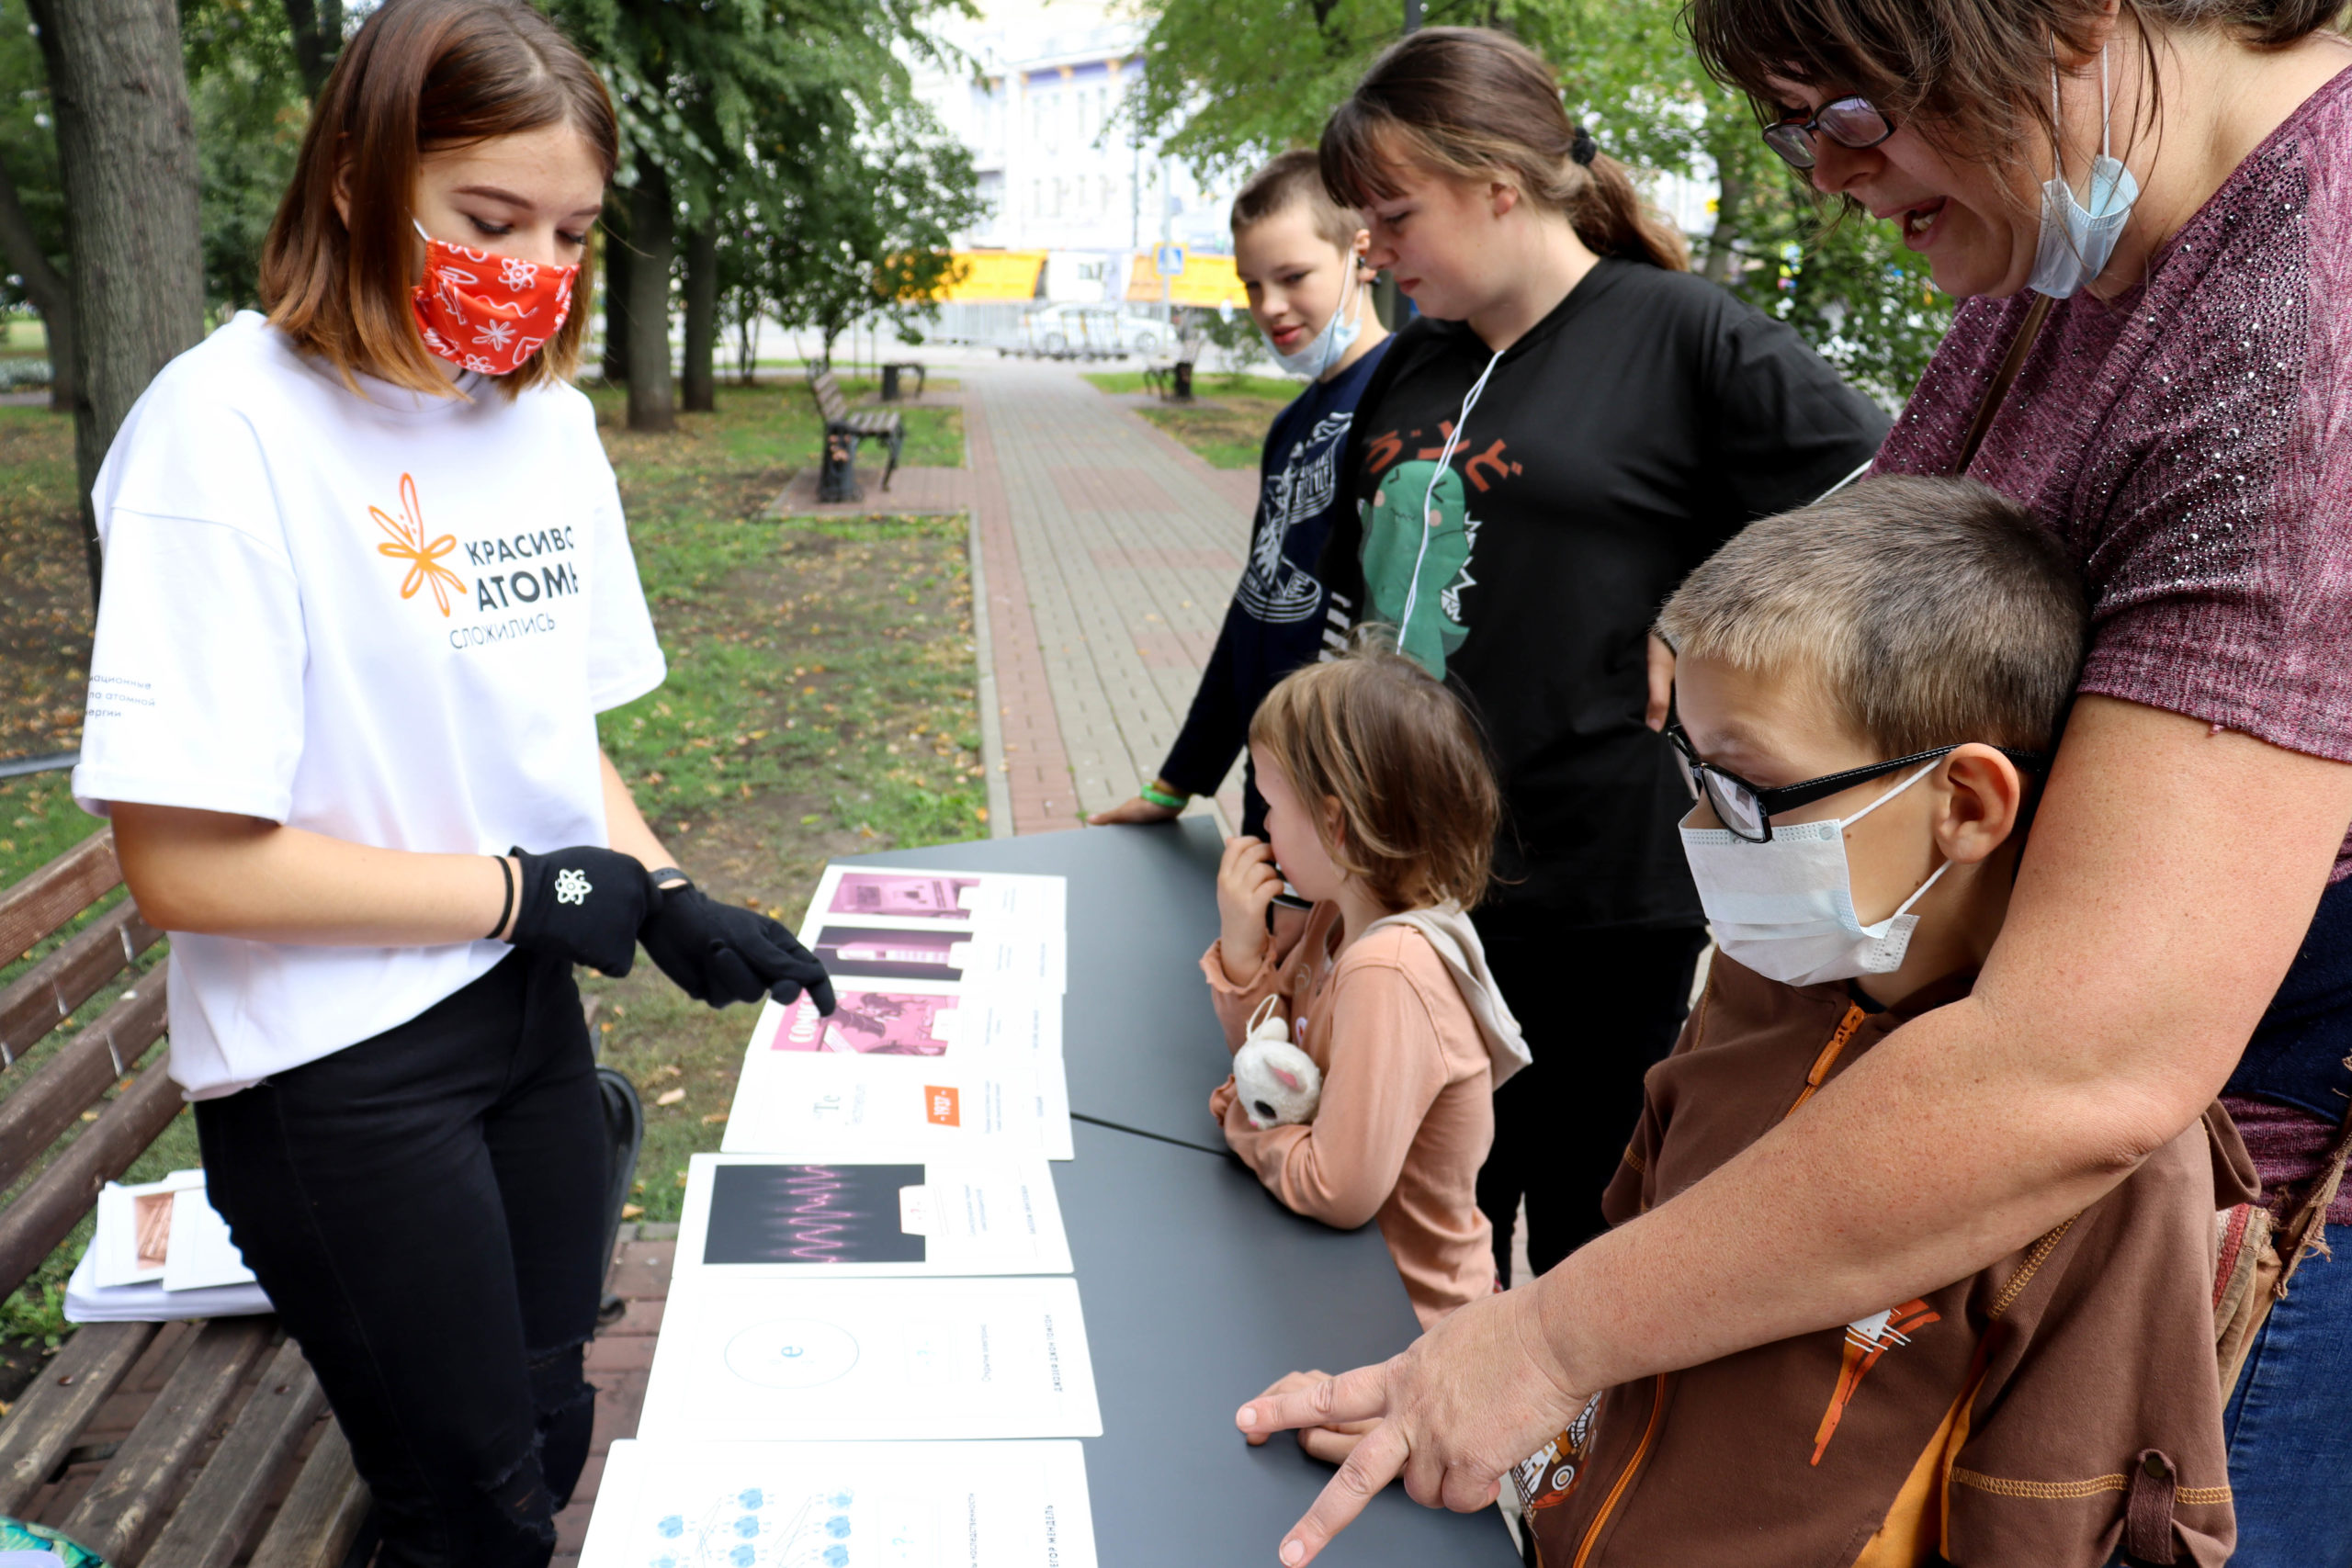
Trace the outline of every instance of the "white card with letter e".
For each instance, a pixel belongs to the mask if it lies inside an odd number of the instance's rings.
[[[895,1280],[734,1280],[706,1268],[676,1274],[668,1298],[638,1433],[646,1439],[852,1440],[1100,1437],[1102,1425],[1076,1282],[1068,1277]]]
[[[675,1263],[678,1273],[705,1269],[727,1278],[791,1279],[1069,1273],[1072,1264],[1049,1168],[1042,1156],[897,1156],[867,1153],[853,1160],[795,1159],[771,1155],[698,1154],[691,1156]]]

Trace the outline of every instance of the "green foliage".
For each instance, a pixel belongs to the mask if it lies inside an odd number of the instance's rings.
[[[309,112],[287,16],[279,0],[181,0],[183,40],[198,145],[207,304],[219,314],[258,304],[258,267],[262,245],[294,165]]]
[[[22,0],[0,0],[0,170],[12,181],[46,255],[62,271],[65,265],[64,204],[57,164],[45,70]],[[0,307],[23,304],[26,298],[12,267],[0,258]]]
[[[1181,329],[1222,351],[1227,367],[1237,372],[1269,359],[1265,341],[1253,318],[1246,310],[1235,310],[1224,311],[1193,307],[1185,311]]]
[[[1831,224],[1831,211],[1759,141],[1752,107],[1706,76],[1679,28],[1679,0],[1431,0],[1428,24],[1495,26],[1515,33],[1559,68],[1570,109],[1605,150],[1639,170],[1719,181],[1721,192],[1712,232],[1696,237],[1694,265],[1797,330],[1858,386],[1892,406],[1906,396],[1950,320],[1951,301],[1931,289],[1924,266],[1886,227],[1863,220]],[[1236,175],[1287,146],[1313,143],[1329,109],[1345,96],[1373,56],[1401,34],[1401,8],[1391,0],[1282,0],[1238,9],[1216,0],[1147,0],[1146,81],[1136,104],[1140,124],[1205,175]]]
[[[755,145],[736,190],[741,203],[727,226],[721,252],[737,313],[763,309],[786,325],[818,331],[828,360],[836,337],[862,320],[880,313],[910,332],[916,321],[936,319],[936,299],[950,278],[950,236],[979,220],[984,210],[969,152],[944,131],[927,109],[898,92],[864,106],[849,99],[790,141],[773,135]]]

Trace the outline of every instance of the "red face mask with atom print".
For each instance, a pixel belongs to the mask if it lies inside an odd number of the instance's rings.
[[[579,265],[540,264],[435,240],[416,224],[427,250],[423,281],[413,290],[413,308],[425,347],[435,355],[471,371],[496,376],[515,371],[556,334],[568,316]]]

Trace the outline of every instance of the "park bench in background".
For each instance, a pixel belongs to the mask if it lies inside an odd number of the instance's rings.
[[[914,376],[916,383],[912,397],[921,398],[928,382],[926,367],[919,361],[884,362],[880,367],[881,378],[879,395],[883,402],[894,402],[899,400],[901,377],[910,372]]]
[[[890,457],[880,487],[887,491],[899,458],[904,438],[903,418],[897,411],[873,410],[853,412],[836,378],[828,367],[811,365],[808,377],[811,392],[825,425],[823,455],[818,493],[820,502],[845,502],[862,499],[862,490],[855,479],[854,458],[859,442],[869,439],[888,440]]]
[[[54,1527],[119,1568],[228,1568],[251,1548],[250,1568],[354,1568],[372,1551],[366,1492],[310,1368],[271,1315],[191,1322],[91,1324],[77,1328],[0,1420],[0,1513]],[[159,1046],[168,1028],[164,972],[146,972],[0,1101],[0,1191],[23,1185],[0,1211],[0,1298],[20,1287],[93,1208],[100,1187],[121,1177],[184,1108]],[[23,1072],[17,1063],[161,939],[127,897],[0,991],[0,1071]],[[0,895],[0,955],[23,954],[55,934],[121,885],[110,831],[100,831]],[[633,1089],[616,1071],[598,1069],[616,1157],[606,1197],[607,1256],[631,1182],[643,1121]],[[254,1530],[272,1502],[277,1511],[256,1544]]]
[[[1193,383],[1196,363],[1206,344],[1205,335],[1195,327],[1186,326],[1179,331],[1172,358],[1146,365],[1141,375],[1147,390],[1169,401],[1191,402],[1194,397]]]

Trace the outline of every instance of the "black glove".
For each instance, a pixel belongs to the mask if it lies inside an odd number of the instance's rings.
[[[825,1015],[834,1011],[835,997],[823,966],[784,925],[750,909],[718,902],[689,883],[668,883],[658,904],[636,933],[650,955],[684,993],[715,1008],[770,996],[780,1003],[791,1003],[805,987]]]
[[[628,975],[634,964],[638,931],[662,897],[647,869],[634,857],[608,849],[581,844],[539,856],[515,848],[509,852],[520,862],[518,908],[510,942],[515,946],[556,953],[616,978]]]

